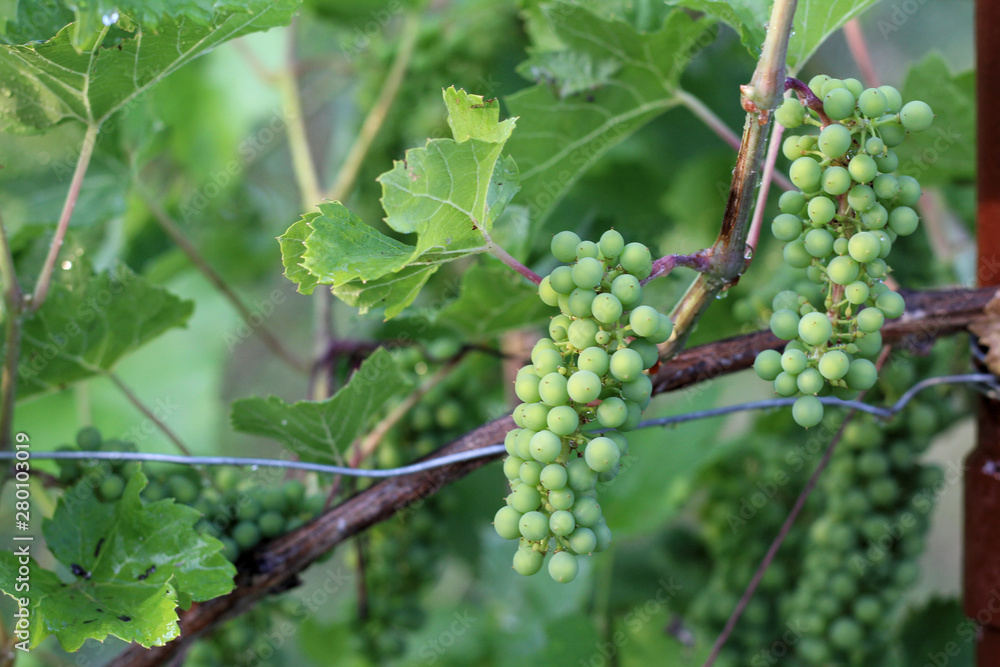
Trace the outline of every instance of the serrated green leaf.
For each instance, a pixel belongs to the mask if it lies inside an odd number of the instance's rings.
[[[25,320],[22,335],[22,345],[18,371],[18,399],[39,393],[60,389],[71,383],[110,370],[121,357],[145,344],[171,328],[184,325],[193,310],[193,302],[181,300],[164,289],[151,285],[122,264],[114,272],[90,276],[80,271],[73,279],[54,283],[46,301],[40,310]]]
[[[787,62],[791,72],[799,70],[825,40],[848,21],[862,13],[878,0],[800,0],[797,6],[792,34],[789,42]],[[759,56],[766,34],[766,26],[770,16],[771,0],[667,0],[669,4],[681,6],[703,12],[731,26],[740,36],[742,42],[755,57]]]
[[[923,184],[935,184],[964,179],[974,180],[976,173],[976,124],[975,71],[953,74],[940,54],[933,53],[911,67],[902,88],[904,102],[920,100],[929,104],[936,115],[931,129],[920,133],[910,133],[902,144],[895,149],[899,158],[899,173],[915,177]]]
[[[563,82],[547,78],[547,73],[538,72],[540,84],[517,93],[507,100],[512,112],[520,117],[518,130],[508,143],[509,152],[519,166],[523,191],[521,201],[526,204],[535,224],[545,219],[568,190],[586,170],[611,148],[625,139],[650,120],[679,103],[676,94],[680,75],[697,50],[708,43],[706,39],[714,22],[710,19],[695,20],[680,10],[673,11],[660,29],[652,33],[641,33],[625,22],[605,20],[580,7],[565,3],[557,3],[547,9],[552,28],[566,48],[600,67],[605,74],[614,68],[614,76],[602,75],[602,86],[588,92],[561,98],[558,93]]]
[[[453,326],[470,338],[483,338],[495,336],[511,329],[524,327],[547,319],[555,313],[553,308],[544,304],[537,296],[537,289],[507,267],[492,263],[482,263],[467,271],[463,276],[460,296],[440,312],[438,321]]]
[[[78,53],[72,43],[74,25],[67,26],[49,41],[40,44],[0,45],[0,128],[14,132],[35,132],[67,120],[77,120],[90,125],[99,125],[138,95],[187,62],[226,41],[249,33],[287,24],[297,6],[297,0],[252,0],[237,11],[221,11],[206,25],[183,19],[163,18],[155,32],[138,29],[124,35],[115,47],[96,47],[91,52]]]
[[[31,560],[31,591],[27,594],[16,592],[17,555],[0,551],[0,588],[13,598],[27,597],[31,619],[30,634],[32,648],[53,633],[66,651],[76,651],[88,637],[103,641],[109,634],[146,647],[163,645],[179,634],[176,610],[178,599],[204,601],[232,591],[235,567],[221,554],[222,542],[193,530],[201,514],[170,499],[145,504],[138,496],[147,478],[138,470],[129,480],[122,498],[115,504],[101,503],[85,481],[66,491],[52,518],[43,522],[43,533],[54,556],[75,574],[75,581],[66,583]]]
[[[328,400],[320,402],[304,401],[290,404],[277,397],[240,399],[232,404],[230,417],[234,430],[277,439],[304,460],[327,463],[337,460],[340,454],[365,432],[371,418],[396,396],[409,389],[409,384],[390,354],[383,348],[379,348],[365,360],[346,385]]]
[[[515,118],[500,122],[497,108],[480,97],[450,88],[443,92],[456,139],[430,139],[424,147],[407,151],[404,160],[395,162],[392,170],[380,175],[387,226],[401,234],[416,234],[416,245],[408,245],[377,232],[338,202],[322,203],[319,212],[306,215],[279,238],[287,277],[300,284],[300,291],[308,293],[318,284],[331,285],[335,295],[363,312],[384,306],[386,319],[397,315],[411,303],[439,264],[489,250],[487,239],[493,224],[519,189],[518,169],[513,159],[500,154],[514,127]]]
[[[912,610],[902,625],[899,645],[903,653],[903,665],[918,665],[931,664],[927,658],[936,657],[937,662],[953,667],[972,667],[976,664],[975,650],[978,627],[974,621],[966,617],[958,600],[932,598],[923,607]]]

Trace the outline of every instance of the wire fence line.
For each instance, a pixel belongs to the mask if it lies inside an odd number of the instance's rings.
[[[160,462],[187,465],[225,465],[230,466],[291,468],[335,475],[375,478],[386,478],[417,473],[467,460],[492,457],[505,452],[504,444],[495,444],[473,450],[447,455],[397,468],[377,469],[366,469],[280,459],[237,457],[190,456],[122,451],[79,451],[31,452],[31,459],[81,459]],[[883,418],[890,418],[898,413],[923,389],[941,384],[974,384],[993,392],[1000,392],[1000,379],[986,372],[928,378],[915,384],[890,406],[880,407],[858,401],[824,397],[818,399],[825,405],[855,409]],[[775,398],[645,420],[638,424],[637,429],[671,425],[744,411],[790,407],[796,398]],[[1,451],[0,459],[15,459],[17,452]]]

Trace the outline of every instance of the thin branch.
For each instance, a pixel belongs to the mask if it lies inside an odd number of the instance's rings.
[[[747,243],[752,252],[756,250],[758,244],[766,208],[771,181],[775,179],[778,174],[775,170],[776,160],[781,147],[781,142],[784,129],[780,124],[775,123],[772,128],[769,146],[765,161],[761,182],[760,191],[748,234]]]
[[[399,91],[413,54],[419,33],[420,15],[412,12],[407,17],[402,29],[399,48],[376,100],[366,117],[355,140],[338,172],[336,180],[327,192],[327,199],[340,201],[346,198],[352,189],[361,167],[374,139],[377,135]]]
[[[137,189],[154,218],[199,271],[218,289],[245,321],[249,322],[253,314],[243,301],[228,284],[222,276],[216,272],[192,242],[186,237],[173,219],[155,200],[142,184],[137,182]],[[263,323],[254,328],[263,343],[278,357],[300,372],[308,372],[308,366],[287,349],[277,337]]]
[[[844,25],[843,30],[849,49],[860,71],[866,86],[875,87],[879,86],[879,79],[858,19],[854,17]]]
[[[683,255],[677,254],[665,256],[653,261],[652,266],[652,270],[649,276],[641,281],[640,284],[645,284],[654,279],[668,275],[673,269],[680,266],[694,269],[699,272],[709,271],[711,267],[710,254],[708,250],[700,250],[690,255]]]
[[[109,371],[105,374],[119,389],[131,403],[171,440],[184,455],[189,457],[193,455],[190,450],[170,428],[147,407],[137,395],[114,373]]]
[[[697,97],[684,90],[678,90],[674,96],[700,120],[721,138],[724,142],[735,150],[739,150],[741,146],[741,139],[714,112]],[[777,173],[773,179],[785,190],[796,190],[795,186],[783,174]]]
[[[296,69],[295,43],[298,23],[296,18],[288,28],[288,41],[286,49],[287,61],[285,69],[276,79],[277,85],[288,121],[288,138],[294,175],[299,190],[302,207],[308,210],[322,201],[322,190],[319,184],[319,178],[309,142],[305,116],[303,111]]]
[[[100,126],[91,124],[87,128],[70,185],[50,248],[40,273],[29,307],[31,311],[37,311],[43,304],[47,296],[58,255],[65,237],[69,224],[96,142]]]

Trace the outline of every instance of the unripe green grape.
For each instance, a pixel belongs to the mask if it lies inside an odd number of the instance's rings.
[[[870,292],[869,286],[864,281],[856,281],[847,285],[844,290],[844,295],[850,304],[858,305],[866,302],[869,296]]]
[[[806,234],[803,243],[806,250],[812,257],[821,258],[826,257],[832,253],[834,240],[833,236],[825,229],[813,229]]]
[[[522,483],[515,488],[507,498],[509,505],[522,514],[537,509],[541,502],[541,496],[538,490],[530,485]]]
[[[197,485],[186,476],[178,473],[170,476],[167,480],[167,485],[170,490],[171,495],[180,503],[189,505],[194,503],[197,499],[199,495],[199,489]]]
[[[585,448],[584,457],[588,466],[597,473],[605,472],[611,469],[620,460],[620,451],[616,443],[609,438],[601,436],[590,441]]]
[[[523,403],[534,403],[540,400],[539,395],[539,387],[540,379],[533,372],[528,373],[519,373],[515,381],[515,394]]]
[[[532,549],[520,549],[514,554],[513,561],[513,569],[519,574],[526,576],[530,576],[536,574],[542,567],[544,560],[543,554]]]
[[[796,383],[799,391],[804,394],[809,395],[814,395],[821,391],[826,384],[826,381],[820,373],[815,368],[807,368],[796,376]]]
[[[773,381],[782,371],[781,354],[775,350],[771,349],[761,351],[757,356],[754,363],[754,369],[760,378],[767,381]]]
[[[817,196],[810,201],[808,207],[808,214],[811,221],[815,224],[824,225],[832,221],[836,213],[836,205],[831,199],[821,196]],[[830,242],[832,245],[832,235]]]
[[[576,556],[564,551],[554,553],[549,562],[548,571],[552,579],[560,583],[568,583],[577,577],[579,566]]]
[[[801,190],[805,192],[812,192],[818,189],[821,180],[822,170],[818,162],[810,157],[803,157],[795,160],[789,168],[789,176],[792,182]]]
[[[849,368],[850,360],[846,354],[839,350],[832,350],[823,354],[820,358],[818,365],[818,370],[823,376],[829,380],[838,380],[845,376]]]
[[[858,348],[858,354],[867,358],[874,358],[881,352],[882,344],[882,337],[880,332],[876,331],[871,333],[867,333],[862,337],[856,338],[855,341]]]
[[[524,427],[536,431],[545,429],[547,425],[547,420],[550,410],[547,406],[539,402],[528,404],[521,404],[525,406],[522,410],[521,421]]]
[[[873,180],[872,185],[873,190],[878,198],[884,202],[890,202],[896,197],[900,187],[897,178],[891,174],[881,174]]]
[[[656,364],[659,359],[659,351],[656,345],[648,340],[641,338],[637,338],[629,343],[628,348],[634,350],[640,355],[644,369],[649,369]],[[608,371],[606,366],[604,372],[598,373],[598,375],[603,375]]]
[[[884,315],[881,310],[875,307],[870,307],[862,310],[858,313],[856,320],[858,329],[867,334],[871,334],[879,331],[884,323]]]
[[[557,300],[559,309],[562,314],[572,317],[574,317],[573,311],[570,306],[569,295],[559,295]]]
[[[589,527],[580,526],[573,531],[568,540],[570,548],[578,554],[589,554],[593,552],[597,544],[596,535]]]
[[[835,258],[830,261],[827,268],[827,274],[830,280],[836,284],[842,285],[846,285],[857,280],[860,273],[860,267],[857,261],[848,255],[843,255]]]
[[[877,176],[878,172],[877,166],[873,158],[865,154],[861,153],[852,158],[849,164],[848,170],[853,179],[860,183],[866,183],[870,182]]]
[[[658,311],[651,307],[643,305],[632,310],[629,316],[629,323],[634,332],[639,336],[646,337],[650,336],[654,334],[660,323]]]
[[[572,512],[577,522],[580,526],[589,527],[593,526],[603,519],[602,511],[596,499],[589,497],[582,497],[573,507]]]
[[[781,366],[783,370],[793,375],[797,375],[803,371],[807,365],[807,357],[802,350],[794,349],[787,349],[781,356]]]
[[[623,424],[628,416],[628,412],[626,404],[622,399],[615,397],[610,397],[601,402],[596,411],[597,420],[600,425],[605,428],[616,428]]]
[[[572,231],[563,231],[554,235],[550,245],[551,252],[554,257],[561,262],[568,264],[576,261],[576,250],[581,241],[580,237]]]
[[[807,267],[812,263],[813,257],[807,250],[803,241],[796,240],[785,245],[783,249],[783,258],[786,264],[794,268],[802,269]]]
[[[578,287],[586,289],[592,289],[601,283],[604,273],[604,267],[600,261],[593,257],[585,256],[576,262],[572,268],[572,276],[574,284]]]
[[[828,341],[833,332],[832,324],[825,313],[813,312],[802,317],[799,322],[797,329],[798,337],[807,344],[818,346],[823,344]],[[783,358],[783,368],[785,365]]]
[[[116,474],[110,474],[102,481],[99,488],[100,498],[106,502],[112,502],[120,498],[125,488],[125,482],[121,476]]]
[[[657,328],[654,333],[646,337],[648,341],[654,344],[659,344],[667,341],[671,336],[673,332],[673,322],[665,315],[659,314],[659,320]]]
[[[810,79],[808,86],[817,97],[821,97],[823,93],[823,86],[832,79],[829,75],[819,74]]]
[[[610,358],[606,351],[599,347],[589,347],[580,352],[577,362],[577,365],[580,370],[587,370],[592,372],[599,376],[605,375],[609,368]]]
[[[880,204],[876,204],[870,209],[862,213],[861,217],[862,223],[868,230],[875,230],[884,228],[888,221],[889,217],[888,211]]]
[[[597,473],[591,469],[583,458],[574,458],[567,463],[566,468],[568,479],[567,483],[570,489],[581,493],[594,487],[597,482]]]
[[[883,278],[887,275],[888,269],[886,262],[881,259],[877,259],[870,262],[865,265],[865,271],[870,278],[877,280]]]
[[[648,375],[640,374],[635,380],[628,382],[623,382],[621,388],[623,398],[638,404],[640,408],[644,410],[648,405],[651,399],[652,387],[652,381]],[[615,427],[608,424],[604,426]],[[612,400],[611,398],[606,400]]]
[[[611,357],[609,368],[611,374],[617,379],[623,382],[631,381],[637,378],[643,371],[643,364],[641,356],[634,350],[626,348],[616,351]]]
[[[921,132],[929,128],[933,121],[934,115],[930,106],[924,102],[920,101],[911,101],[904,105],[900,111],[900,120],[903,126],[910,132]]]
[[[791,161],[803,156],[803,152],[799,145],[799,137],[795,135],[790,135],[785,138],[782,143],[782,152],[785,157]]]
[[[547,497],[548,502],[555,510],[568,510],[574,506],[575,500],[575,494],[573,490],[569,488],[548,491]]]
[[[615,296],[621,303],[623,307],[627,309],[642,301],[643,291],[639,281],[636,277],[630,274],[623,274],[618,276],[613,280],[611,288],[611,294]]]
[[[865,639],[865,634],[861,626],[853,619],[846,617],[842,617],[834,620],[829,629],[828,634],[831,645],[842,650],[849,650],[858,646]]]
[[[876,259],[881,251],[881,244],[879,238],[871,232],[866,231],[855,234],[849,240],[849,253],[852,258],[858,262],[865,263]]]
[[[856,99],[860,96],[864,90],[864,86],[858,79],[851,77],[842,79],[842,83],[852,94]]]
[[[884,93],[876,88],[870,88],[863,91],[858,98],[858,108],[862,114],[870,118],[877,118],[885,114],[888,106],[888,101]]]
[[[591,309],[594,318],[600,322],[607,324],[614,323],[620,318],[623,312],[623,305],[620,300],[612,294],[604,293],[599,295],[593,301]]]
[[[870,155],[874,157],[881,156],[885,149],[884,142],[878,137],[869,137],[865,143],[865,151]]]
[[[850,173],[846,168],[839,166],[832,166],[825,169],[822,176],[822,187],[823,191],[831,195],[837,196],[845,193],[849,190],[853,183]]]
[[[512,507],[508,506],[504,506],[499,509],[495,515],[493,523],[495,530],[500,537],[507,540],[520,539],[521,535],[519,528],[519,523],[522,515]]]
[[[595,335],[595,343],[599,346],[606,346],[611,340],[611,334],[603,329],[598,331]]]
[[[242,551],[246,551],[251,549],[259,543],[262,537],[260,530],[255,522],[248,520],[240,520],[233,528],[230,534],[232,538]]]
[[[907,206],[898,206],[889,214],[888,223],[890,229],[900,236],[906,236],[912,234],[917,228],[919,222],[919,218],[914,210]]]
[[[567,391],[567,378],[559,373],[549,373],[540,381],[537,387],[538,391],[538,400],[543,401],[547,405],[551,407],[565,404],[569,399]]]
[[[521,536],[531,541],[539,541],[546,538],[550,535],[549,524],[549,520],[547,516],[541,512],[537,511],[531,511],[524,514],[520,519],[518,525]]]
[[[797,215],[787,214],[779,214],[772,222],[771,227],[772,233],[778,240],[787,242],[795,240],[801,235],[802,229],[802,225],[801,221]]]
[[[556,341],[565,341],[568,336],[568,329],[572,321],[566,316],[561,314],[554,316],[550,322],[548,330],[551,338]]]
[[[851,361],[848,372],[845,377],[848,387],[855,390],[864,391],[869,389],[874,385],[878,378],[878,372],[876,367],[870,360],[858,358]]]
[[[532,353],[532,361],[535,368],[535,374],[541,376],[556,371],[563,362],[562,355],[555,349],[539,349],[537,347]]]
[[[921,188],[918,182],[914,177],[904,175],[897,177],[900,188],[897,197],[897,203],[902,206],[915,206],[919,201],[921,194]]]
[[[797,310],[800,306],[800,297],[798,293],[792,290],[781,290],[772,300],[771,304],[772,310],[778,310],[782,309]]]
[[[286,520],[282,513],[271,510],[262,514],[258,521],[258,526],[263,537],[268,538],[274,538],[284,533],[286,529]]]
[[[785,397],[789,397],[794,395],[798,392],[797,379],[795,375],[782,371],[774,380],[773,385],[775,392],[779,395]]]
[[[854,95],[845,88],[835,88],[824,94],[823,99],[823,106],[824,110],[829,117],[834,120],[843,120],[853,115],[856,102]]]
[[[612,534],[610,529],[604,521],[601,521],[590,528],[595,532],[596,544],[593,551],[596,552],[600,552],[605,550],[612,544]]]
[[[874,158],[880,172],[887,173],[895,172],[899,164],[899,159],[897,154],[890,149],[886,149],[886,154],[882,156],[878,156]]]
[[[562,451],[562,441],[560,437],[548,429],[537,432],[530,440],[530,451],[532,458],[539,462],[548,464],[556,460]],[[529,480],[525,480],[522,476],[522,481],[529,482]],[[537,480],[533,481],[537,484]]]
[[[82,451],[95,451],[101,449],[102,437],[100,432],[95,426],[85,426],[78,431],[76,435],[76,441],[78,448]]]
[[[896,116],[889,115],[881,117],[877,123],[877,128],[881,139],[887,147],[893,148],[899,145],[905,140],[906,130]]]
[[[585,258],[591,258],[596,259],[599,255],[599,248],[597,244],[588,240],[584,240],[579,243],[576,249],[576,256],[577,260]]]
[[[566,467],[557,463],[553,463],[545,466],[540,475],[540,482],[547,490],[557,490],[565,488],[568,480]]]
[[[882,258],[886,257],[890,254],[892,246],[892,240],[895,236],[893,231],[886,229],[881,229],[870,232],[878,238],[880,245],[880,251],[878,257]]]
[[[805,428],[810,428],[819,424],[822,420],[824,412],[823,405],[817,397],[810,395],[798,397],[793,405],[792,411],[793,417],[796,423]]]
[[[603,233],[598,243],[599,250],[605,257],[611,260],[616,259],[624,248],[624,240],[621,234],[613,229],[609,229]]]
[[[854,209],[860,212],[866,211],[872,207],[877,203],[877,199],[872,187],[865,185],[854,185],[848,193],[848,203]]]
[[[591,289],[575,288],[568,298],[568,307],[571,315],[580,318],[586,318],[591,316],[592,310],[592,305],[598,295]]]
[[[596,342],[595,337],[599,330],[599,325],[591,319],[576,319],[570,324],[567,333],[570,344],[574,347],[581,350],[594,346]]]
[[[520,467],[524,462],[525,460],[513,454],[504,459],[503,470],[506,478],[511,481],[519,479]]]
[[[887,106],[886,113],[891,114],[898,113],[902,107],[902,97],[898,90],[895,87],[887,85],[882,85],[877,88],[885,95],[887,102]]]
[[[652,258],[649,249],[642,244],[633,242],[626,245],[623,249],[619,257],[619,262],[623,269],[637,278],[641,280],[649,276],[652,270]]]
[[[572,374],[568,380],[566,388],[569,396],[574,402],[581,404],[586,404],[597,399],[600,395],[602,387],[601,379],[598,375],[591,371],[585,370],[578,370]],[[610,366],[614,366],[613,358]]]
[[[900,317],[905,310],[905,302],[902,296],[898,292],[889,291],[877,297],[876,302],[876,306],[883,314],[886,318],[893,319]]]
[[[788,129],[793,129],[801,125],[806,113],[804,108],[797,98],[793,96],[784,100],[782,104],[774,111],[775,120],[784,127]]]
[[[770,328],[776,337],[783,340],[791,340],[797,337],[800,318],[798,314],[793,311],[786,309],[782,309],[772,313],[769,323]]]
[[[545,428],[560,436],[567,436],[576,431],[579,426],[579,416],[575,409],[566,405],[560,405],[547,411],[546,423],[541,426],[540,430]]]
[[[806,205],[806,200],[804,195],[800,192],[790,190],[782,193],[778,201],[779,209],[782,213],[797,215]],[[824,173],[824,181],[825,179],[825,171]]]
[[[642,415],[642,409],[638,403],[630,400],[625,400],[628,411],[628,416],[623,424],[617,428],[618,430],[624,432],[634,430],[641,421]]]
[[[552,288],[550,282],[550,277],[546,275],[539,284],[538,293],[539,297],[545,304],[553,307],[558,306],[558,301],[559,293]]]
[[[568,295],[577,287],[573,280],[573,271],[572,267],[566,266],[559,266],[552,271],[549,275],[550,285],[557,294]]]
[[[522,482],[533,486],[537,486],[540,480],[540,475],[542,467],[537,461],[529,460],[525,460],[518,469],[518,477]]]
[[[822,153],[827,157],[834,159],[840,158],[847,152],[851,145],[852,139],[850,131],[842,125],[836,124],[832,124],[823,129],[820,133],[817,142],[817,146]]]
[[[576,521],[571,512],[564,510],[558,510],[553,513],[549,519],[549,529],[554,535],[561,536],[569,536],[576,528]]]

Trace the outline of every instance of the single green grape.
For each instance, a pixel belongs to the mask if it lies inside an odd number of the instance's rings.
[[[789,177],[795,185],[805,192],[812,192],[818,189],[821,180],[822,172],[821,168],[818,162],[811,157],[806,156],[796,159],[789,168]]]
[[[604,275],[604,266],[600,261],[593,257],[583,257],[574,264],[572,268],[572,277],[574,284],[578,287],[586,289],[592,289],[599,285]]]
[[[797,387],[800,392],[807,395],[814,395],[820,392],[826,384],[826,381],[818,370],[811,368],[805,368],[796,378]]]
[[[614,323],[620,318],[623,312],[623,305],[621,301],[611,293],[603,293],[593,299],[591,309],[594,318],[600,322],[606,324]]]
[[[851,132],[845,127],[839,124],[832,124],[823,129],[820,133],[817,142],[817,146],[822,153],[827,157],[835,159],[842,157],[848,150],[851,146],[852,140]]]
[[[576,528],[576,521],[572,513],[566,510],[555,510],[549,518],[549,529],[554,535],[561,536],[569,536]]]
[[[888,101],[884,93],[880,90],[876,88],[870,88],[863,91],[858,98],[858,108],[862,114],[870,118],[877,118],[885,114],[888,106]]]
[[[609,367],[611,374],[617,379],[623,382],[631,381],[637,378],[643,371],[643,366],[642,357],[634,350],[627,348],[616,351],[612,356]],[[599,378],[596,382],[600,383]]]
[[[531,460],[525,460],[518,469],[518,478],[523,482],[530,485],[535,486],[539,485],[542,467],[539,462]]]
[[[886,113],[891,114],[898,113],[902,107],[902,97],[898,90],[894,87],[889,85],[883,85],[878,87],[878,90],[884,94],[887,100],[887,104]]]
[[[596,336],[599,331],[599,325],[591,319],[578,319],[572,321],[567,330],[568,339],[571,345],[576,348],[581,350],[595,345],[596,341]]]
[[[627,309],[641,302],[643,295],[643,291],[639,281],[634,275],[628,274],[623,274],[616,277],[613,281],[611,287],[611,294],[618,299],[623,307]]]
[[[816,396],[808,395],[797,398],[793,405],[792,412],[794,421],[804,428],[810,428],[819,424],[823,417],[824,411],[823,405]]]
[[[592,529],[588,527],[580,526],[575,529],[568,539],[569,547],[575,552],[580,555],[592,553],[597,545],[596,535]]]
[[[576,261],[576,250],[581,241],[580,237],[572,231],[563,231],[556,234],[552,239],[550,248],[553,255],[558,261],[568,264]]]
[[[858,262],[863,263],[876,259],[881,251],[881,244],[878,237],[871,232],[865,231],[853,235],[849,240],[848,252],[853,259]]]
[[[920,101],[911,101],[904,105],[900,111],[900,120],[903,126],[910,132],[921,132],[929,128],[933,121],[934,115],[930,106],[924,102]]]
[[[625,271],[633,275],[640,280],[649,276],[652,270],[652,258],[649,249],[642,244],[633,242],[626,245],[623,249],[619,257],[620,264]]]
[[[529,548],[527,549],[520,548],[515,553],[513,559],[513,569],[519,574],[526,576],[530,576],[538,572],[541,568],[544,561],[544,556],[539,552]]]
[[[540,475],[540,482],[547,490],[559,490],[566,487],[568,480],[567,467],[557,463],[553,463],[544,467]]]
[[[533,541],[539,541],[546,538],[551,534],[549,528],[549,520],[547,516],[541,512],[535,510],[526,513],[522,515],[518,523],[519,533],[526,539]]]
[[[802,269],[807,267],[812,263],[813,257],[807,250],[803,241],[795,240],[785,245],[783,249],[783,258],[786,264],[794,268]]]
[[[585,258],[590,258],[597,259],[600,253],[598,245],[592,241],[584,240],[577,246],[575,255],[577,260]]]
[[[593,526],[603,519],[602,511],[599,504],[595,498],[586,496],[579,499],[573,508],[572,512],[578,524],[582,526],[589,527]]]
[[[820,358],[818,365],[818,370],[823,376],[829,380],[838,380],[844,377],[847,373],[849,369],[850,360],[846,354],[839,350],[831,350],[823,354]]]
[[[757,356],[754,363],[754,369],[760,378],[767,381],[773,381],[782,371],[781,354],[775,350],[771,349],[761,351]]]
[[[856,280],[860,274],[860,266],[857,261],[848,255],[844,255],[833,258],[829,263],[827,269],[827,275],[832,282],[839,285],[847,285]]]
[[[873,387],[878,378],[878,372],[876,367],[870,360],[858,358],[851,361],[845,380],[849,388],[861,391],[865,391]]]
[[[601,436],[590,441],[585,448],[584,457],[588,466],[594,471],[599,473],[609,471],[619,462],[620,456],[620,451],[618,446],[614,441],[609,438]]]
[[[914,210],[908,206],[899,206],[891,211],[888,217],[888,227],[899,236],[906,236],[912,234],[917,228],[919,222],[919,218]]]
[[[578,429],[580,424],[579,415],[575,409],[566,405],[559,405],[547,411],[546,422],[541,428],[545,428],[560,436],[567,436],[573,433]]]
[[[570,398],[575,402],[584,405],[596,400],[600,396],[602,385],[600,377],[592,371],[584,370],[578,370],[570,376],[566,385],[566,389]],[[614,357],[612,357],[611,364],[611,368],[614,369]]]
[[[853,179],[859,183],[869,183],[877,176],[878,172],[877,165],[872,157],[863,153],[859,153],[852,158],[848,166],[848,170]]]
[[[789,242],[795,240],[801,235],[802,229],[802,223],[797,215],[787,214],[780,214],[772,220],[771,229],[774,237],[781,241]]]
[[[847,192],[853,184],[853,180],[848,170],[841,166],[830,166],[823,171],[822,180],[822,187],[823,191],[831,195],[838,196]]]
[[[632,310],[629,316],[629,324],[638,336],[648,337],[654,334],[660,323],[660,314],[652,307],[643,305]]]
[[[544,463],[550,463],[556,460],[562,451],[562,442],[561,437],[546,429],[538,432],[530,439],[530,451],[532,456],[536,461]]]
[[[884,316],[890,319],[894,319],[900,317],[905,310],[905,302],[903,298],[898,292],[888,291],[877,297],[875,305],[882,312]]]
[[[855,96],[850,91],[845,88],[836,88],[824,94],[823,101],[823,107],[826,114],[833,120],[843,120],[853,115],[856,102]]]
[[[826,343],[829,339],[833,332],[832,324],[825,313],[815,312],[804,315],[799,321],[797,329],[798,337],[806,343],[816,346]]]
[[[829,256],[833,251],[834,237],[825,229],[813,229],[808,232],[803,240],[803,244],[806,250],[812,257],[821,258]]]
[[[575,288],[568,297],[567,302],[569,313],[572,317],[583,318],[590,317],[592,313],[592,305],[598,295],[592,289]]]
[[[779,209],[782,213],[797,215],[806,205],[806,200],[804,195],[800,192],[790,190],[782,193],[778,201]],[[824,181],[826,177],[826,172],[824,172]]]
[[[601,402],[596,411],[597,421],[604,428],[616,428],[622,425],[625,421],[628,415],[627,405],[623,400],[617,397],[610,397]]]
[[[800,318],[798,314],[793,311],[786,309],[781,309],[773,313],[770,319],[769,325],[772,332],[778,338],[784,340],[790,340],[797,337]]]
[[[599,249],[602,255],[610,260],[616,260],[624,248],[624,239],[622,235],[613,229],[609,229],[603,233],[598,243]]]
[[[579,565],[576,556],[566,551],[559,551],[552,556],[549,562],[548,571],[552,579],[560,583],[567,583],[573,580],[577,576],[579,569]]]
[[[832,221],[836,214],[836,205],[832,200],[827,197],[821,196],[816,196],[809,203],[807,211],[810,219],[814,225],[824,225]],[[826,231],[824,230],[812,230],[815,231]],[[830,242],[832,245],[832,236]]]
[[[593,346],[585,349],[580,352],[577,362],[579,370],[587,370],[592,372],[599,376],[605,375],[608,371],[610,362],[610,358],[607,352],[599,347]]]
[[[538,490],[530,485],[521,483],[511,491],[507,498],[510,506],[522,514],[537,509],[541,501],[541,496]]]
[[[520,538],[519,522],[522,515],[512,507],[508,506],[504,506],[499,509],[495,515],[493,523],[495,530],[500,537],[507,540],[511,540]]]

